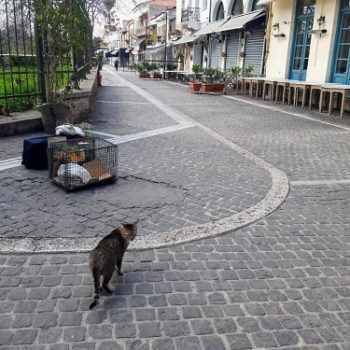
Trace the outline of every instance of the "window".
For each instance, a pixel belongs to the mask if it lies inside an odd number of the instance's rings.
[[[235,0],[235,1],[232,8],[232,13],[230,13],[234,16],[235,16],[239,15],[243,13],[243,0]]]
[[[299,15],[309,15],[314,14],[315,10],[315,0],[301,0],[299,3]]]
[[[216,14],[216,16],[215,20],[219,20],[224,18],[224,7],[222,2],[220,2],[220,6],[219,4]]]
[[[350,8],[350,0],[343,0],[343,2],[342,7],[345,8]]]
[[[207,0],[203,0],[202,4],[202,8],[203,10],[207,8]]]

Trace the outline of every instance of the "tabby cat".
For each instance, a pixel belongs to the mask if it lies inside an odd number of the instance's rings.
[[[95,292],[94,301],[90,304],[90,310],[97,305],[99,301],[100,285],[100,279],[101,275],[104,276],[102,286],[105,291],[109,293],[114,292],[109,288],[108,284],[112,277],[112,276],[117,265],[117,271],[119,275],[123,275],[122,268],[122,259],[124,254],[127,249],[129,242],[135,239],[137,232],[137,222],[131,224],[123,223],[100,241],[96,247],[90,252],[90,266],[94,280]]]

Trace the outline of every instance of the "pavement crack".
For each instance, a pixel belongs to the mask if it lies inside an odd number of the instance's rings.
[[[187,192],[190,190],[184,187],[180,186],[179,186],[163,181],[158,181],[146,178],[140,176],[132,175],[127,175],[125,176],[120,176],[118,177],[127,180],[130,178],[132,178],[143,181],[149,182],[154,184],[163,185],[170,188],[183,190],[183,191]]]

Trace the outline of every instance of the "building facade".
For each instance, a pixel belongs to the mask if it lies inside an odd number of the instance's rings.
[[[342,84],[350,84],[350,70],[350,0],[277,0],[275,1],[262,1],[266,3],[270,3],[271,31],[269,38],[269,51],[266,60],[266,73],[267,77],[287,78],[311,82],[332,82]]]
[[[186,16],[193,3],[191,0],[177,0],[177,16],[182,16],[181,19],[177,19],[177,27],[182,31],[184,40],[178,42],[179,45],[183,46],[182,50],[184,57],[184,70],[191,70],[192,64],[200,64],[204,66],[218,67],[224,70],[239,66],[243,70],[251,67],[254,73],[262,74],[264,70],[265,42],[267,22],[267,5],[263,4],[259,4],[259,0],[195,0],[195,9],[194,13],[199,14],[189,21]],[[193,20],[197,20],[197,25],[193,24]],[[197,12],[197,5],[201,8]]]

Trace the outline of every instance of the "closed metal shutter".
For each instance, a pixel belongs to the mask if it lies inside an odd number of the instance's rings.
[[[200,45],[194,44],[193,47],[193,65],[201,65],[202,59],[202,46]]]
[[[237,31],[234,31],[230,32],[227,38],[226,62],[226,69],[228,69],[234,67],[238,65],[239,42],[239,31],[235,30]]]
[[[221,43],[216,39],[212,39],[211,55],[210,66],[213,67],[219,67],[220,62],[221,50]]]
[[[245,48],[245,52],[244,67],[250,66],[250,65],[254,66],[254,73],[262,73],[263,65],[264,46],[265,30],[263,29],[251,29],[251,35],[248,34],[246,37]]]

